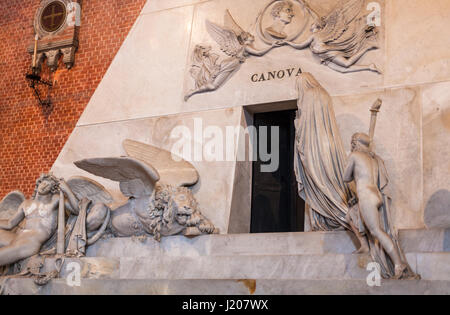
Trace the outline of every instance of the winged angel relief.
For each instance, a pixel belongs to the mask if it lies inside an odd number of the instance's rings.
[[[262,50],[258,50],[253,46],[255,39],[253,35],[243,30],[235,21],[228,10],[226,10],[225,17],[225,26],[223,27],[206,20],[206,28],[211,37],[218,43],[221,49],[229,58],[220,61],[218,55],[211,53],[212,47],[204,45],[196,45],[193,55],[190,73],[195,82],[195,88],[189,91],[185,96],[185,102],[192,96],[196,94],[215,90],[221,86],[234,74],[250,55],[259,56],[263,56],[275,47],[281,46],[281,42],[276,42],[267,48]]]
[[[52,256],[57,254],[58,244],[63,243],[63,254],[72,257],[84,256],[87,246],[92,245],[105,235],[120,237],[140,237],[152,234],[157,241],[163,236],[177,235],[194,236],[204,234],[218,233],[218,229],[205,217],[201,213],[195,197],[188,187],[196,184],[199,179],[198,172],[189,162],[182,160],[178,162],[173,160],[170,152],[151,146],[126,139],[123,145],[129,156],[87,159],[75,162],[76,166],[91,173],[120,183],[120,191],[129,199],[126,203],[113,210],[109,206],[114,200],[101,184],[84,177],[73,177],[66,181],[49,174],[42,175],[37,181],[33,197],[27,200],[21,192],[12,192],[5,197],[0,204],[0,266],[12,266],[16,263],[32,256],[36,258]],[[61,212],[64,220],[62,239],[58,232]],[[67,211],[58,212],[59,208]]]
[[[320,59],[323,64],[340,73],[347,73],[365,71],[381,73],[375,64],[363,65],[356,65],[363,55],[371,50],[380,48],[377,42],[377,27],[368,24],[367,15],[363,14],[365,0],[340,0],[337,6],[326,15],[321,17],[304,0],[273,0],[267,5],[258,18],[257,34],[268,47],[259,51],[254,47],[255,37],[241,28],[235,21],[228,10],[226,10],[223,27],[206,20],[206,30],[219,47],[228,57],[224,60],[217,54],[212,52],[212,46],[200,44],[196,45],[193,52],[190,73],[195,85],[185,96],[185,101],[196,94],[213,91],[221,87],[240,67],[250,55],[263,56],[274,48],[287,45],[299,50],[309,48]],[[296,41],[304,31],[303,26],[292,34],[288,34],[284,31],[274,33],[273,26],[267,28],[263,27],[263,20],[266,13],[276,22],[283,23],[283,25],[294,25],[293,20],[301,18],[295,15],[302,9],[306,18],[303,25],[309,21],[312,16],[312,22],[310,22],[310,36],[303,42]]]
[[[331,13],[324,17],[320,17],[306,4],[309,10],[315,17],[315,21],[311,27],[311,31],[312,35],[303,43],[299,43],[287,42],[287,44],[296,49],[303,49],[309,47],[311,51],[321,59],[322,63],[334,70],[343,73],[366,71],[370,71],[381,73],[375,64],[365,65],[355,65],[360,58],[370,50],[379,48],[376,38],[377,32],[376,27],[368,24],[366,15],[360,16],[366,2],[363,0],[351,0],[346,2],[341,1],[340,5],[334,8]]]

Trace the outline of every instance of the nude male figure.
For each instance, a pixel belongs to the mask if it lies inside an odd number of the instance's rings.
[[[352,145],[352,153],[350,154],[344,176],[344,181],[348,183],[354,180],[356,185],[356,189],[361,217],[370,234],[378,240],[391,258],[395,265],[395,278],[400,278],[403,272],[407,266],[402,262],[400,254],[397,248],[392,240],[389,236],[381,227],[379,215],[379,210],[383,203],[382,195],[378,186],[379,164],[374,154],[370,149],[370,139],[368,135],[361,133],[353,134],[351,145]],[[368,245],[362,244],[363,248]]]

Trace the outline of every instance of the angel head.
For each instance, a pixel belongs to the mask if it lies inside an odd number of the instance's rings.
[[[50,193],[54,194],[59,192],[59,180],[54,176],[50,174],[42,174],[36,182],[35,188],[32,196],[34,200],[37,195],[38,194],[42,195],[46,195]]]
[[[254,43],[255,39],[255,38],[253,35],[249,33],[244,31],[239,35],[237,37],[238,40],[241,45],[246,46],[250,46]]]
[[[293,8],[293,3],[290,1],[282,0],[284,1],[280,1],[273,6],[271,13],[272,17],[279,20],[285,24],[287,24],[291,23],[293,18],[295,15]]]

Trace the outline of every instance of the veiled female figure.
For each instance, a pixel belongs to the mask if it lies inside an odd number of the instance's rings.
[[[295,122],[296,130],[296,147],[294,161],[300,196],[304,199],[311,209],[310,217],[313,230],[333,230],[348,227],[346,220],[346,215],[348,211],[348,202],[351,198],[351,193],[347,185],[344,181],[344,174],[346,162],[346,157],[337,125],[331,99],[329,95],[310,73],[302,73],[297,82],[297,86],[299,94],[297,118]]]

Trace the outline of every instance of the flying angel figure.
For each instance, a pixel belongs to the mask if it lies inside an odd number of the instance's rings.
[[[311,28],[312,35],[303,43],[285,42],[290,46],[297,49],[303,49],[309,47],[311,51],[321,59],[322,63],[334,70],[343,73],[366,71],[372,71],[378,73],[382,73],[375,64],[365,65],[354,65],[367,51],[380,48],[377,42],[377,31],[375,27],[367,24],[367,15],[361,16],[365,1],[363,0],[351,0],[346,2],[342,1],[333,11],[326,16],[321,18],[306,4],[312,14],[316,15],[316,21]]]
[[[253,35],[243,30],[235,21],[228,10],[226,10],[224,21],[226,26],[220,26],[206,19],[206,28],[211,37],[218,43],[222,51],[230,57],[219,62],[217,60],[217,55],[210,53],[210,48],[203,45],[197,45],[194,51],[190,73],[195,82],[195,88],[189,91],[185,96],[185,102],[192,96],[196,94],[215,90],[222,86],[239,68],[241,64],[245,62],[250,55],[259,56],[263,56],[275,47],[280,47],[282,42],[277,42],[262,50],[258,50],[253,46],[255,39]]]

